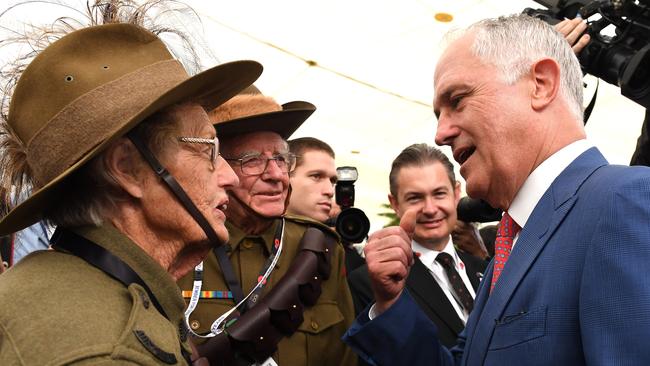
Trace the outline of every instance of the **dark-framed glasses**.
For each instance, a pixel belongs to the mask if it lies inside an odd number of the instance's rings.
[[[213,166],[216,166],[218,155],[219,157],[219,141],[217,137],[210,139],[206,138],[190,137],[178,137],[178,141],[186,143],[211,145],[210,157],[212,162]]]
[[[283,153],[279,154],[275,154],[270,157],[260,154],[256,154],[246,155],[240,158],[225,158],[226,161],[231,162],[238,162],[240,166],[241,172],[245,175],[259,175],[264,173],[268,166],[270,160],[274,160],[279,169],[284,173],[288,173],[294,170],[296,163],[296,156],[291,153]]]

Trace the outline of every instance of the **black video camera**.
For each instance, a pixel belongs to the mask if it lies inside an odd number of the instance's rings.
[[[578,16],[589,21],[587,31],[592,41],[577,55],[583,71],[621,88],[621,94],[646,108],[650,108],[650,0],[533,0],[548,9],[526,8],[523,12],[531,16],[537,17],[550,24],[556,24],[565,18],[573,19]],[[614,35],[605,34],[613,27]]]
[[[341,237],[344,243],[358,243],[363,241],[367,236],[370,229],[370,223],[368,218],[364,212],[357,208],[353,208],[355,196],[354,184],[359,176],[356,167],[345,166],[337,168],[337,176],[338,180],[335,188],[336,202],[341,208],[340,214],[334,219],[336,231]]]

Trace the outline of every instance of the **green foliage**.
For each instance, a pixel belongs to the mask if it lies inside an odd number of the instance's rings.
[[[386,217],[389,221],[384,225],[384,227],[393,226],[398,226],[400,222],[400,220],[389,204],[385,203],[380,206],[388,211],[384,212],[378,213],[378,216]]]

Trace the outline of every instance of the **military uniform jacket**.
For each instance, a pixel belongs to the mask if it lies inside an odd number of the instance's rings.
[[[340,339],[355,318],[351,295],[345,277],[345,264],[343,248],[339,243],[331,259],[332,266],[330,278],[322,283],[322,293],[314,307],[305,307],[303,322],[292,336],[281,340],[272,359],[281,366],[356,365],[357,358]],[[234,271],[239,279],[245,297],[256,284],[259,274],[271,252],[271,247],[277,226],[282,222],[279,218],[263,234],[256,236],[246,236],[241,230],[230,223],[226,222],[230,236],[228,254]],[[323,224],[300,217],[286,216],[285,223],[282,254],[262,291],[262,297],[284,276],[299,251],[299,243],[305,230],[310,226],[331,230]],[[194,331],[200,334],[209,332],[210,326],[218,317],[235,306],[233,298],[201,298],[196,308],[190,317],[190,325]],[[203,282],[202,291],[214,291],[227,292],[228,289],[214,253],[212,252],[204,262]],[[187,301],[192,288],[192,274],[191,273],[178,282]]]
[[[110,225],[99,227],[87,227],[73,230],[78,234],[96,243],[129,265],[148,286],[171,321],[160,314],[142,286],[135,284],[125,286],[104,272],[72,254],[51,250],[34,252],[0,276],[0,365],[100,365],[109,364],[132,365],[187,365],[181,351],[190,352],[182,323],[184,304],[180,292],[172,277],[156,262],[134,243]]]

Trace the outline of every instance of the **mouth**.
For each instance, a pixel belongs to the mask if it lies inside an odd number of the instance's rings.
[[[328,211],[330,210],[332,206],[331,203],[327,202],[321,202],[319,203],[318,204],[318,205],[328,210]]]
[[[223,211],[227,210],[228,206],[228,200],[226,200],[216,206],[216,209]]]
[[[467,161],[471,155],[475,152],[476,148],[476,147],[472,146],[471,147],[465,148],[460,148],[453,153],[454,159],[461,165]]]
[[[445,218],[441,218],[439,219],[419,220],[416,221],[417,226],[418,225],[427,226],[436,226],[443,222]]]

